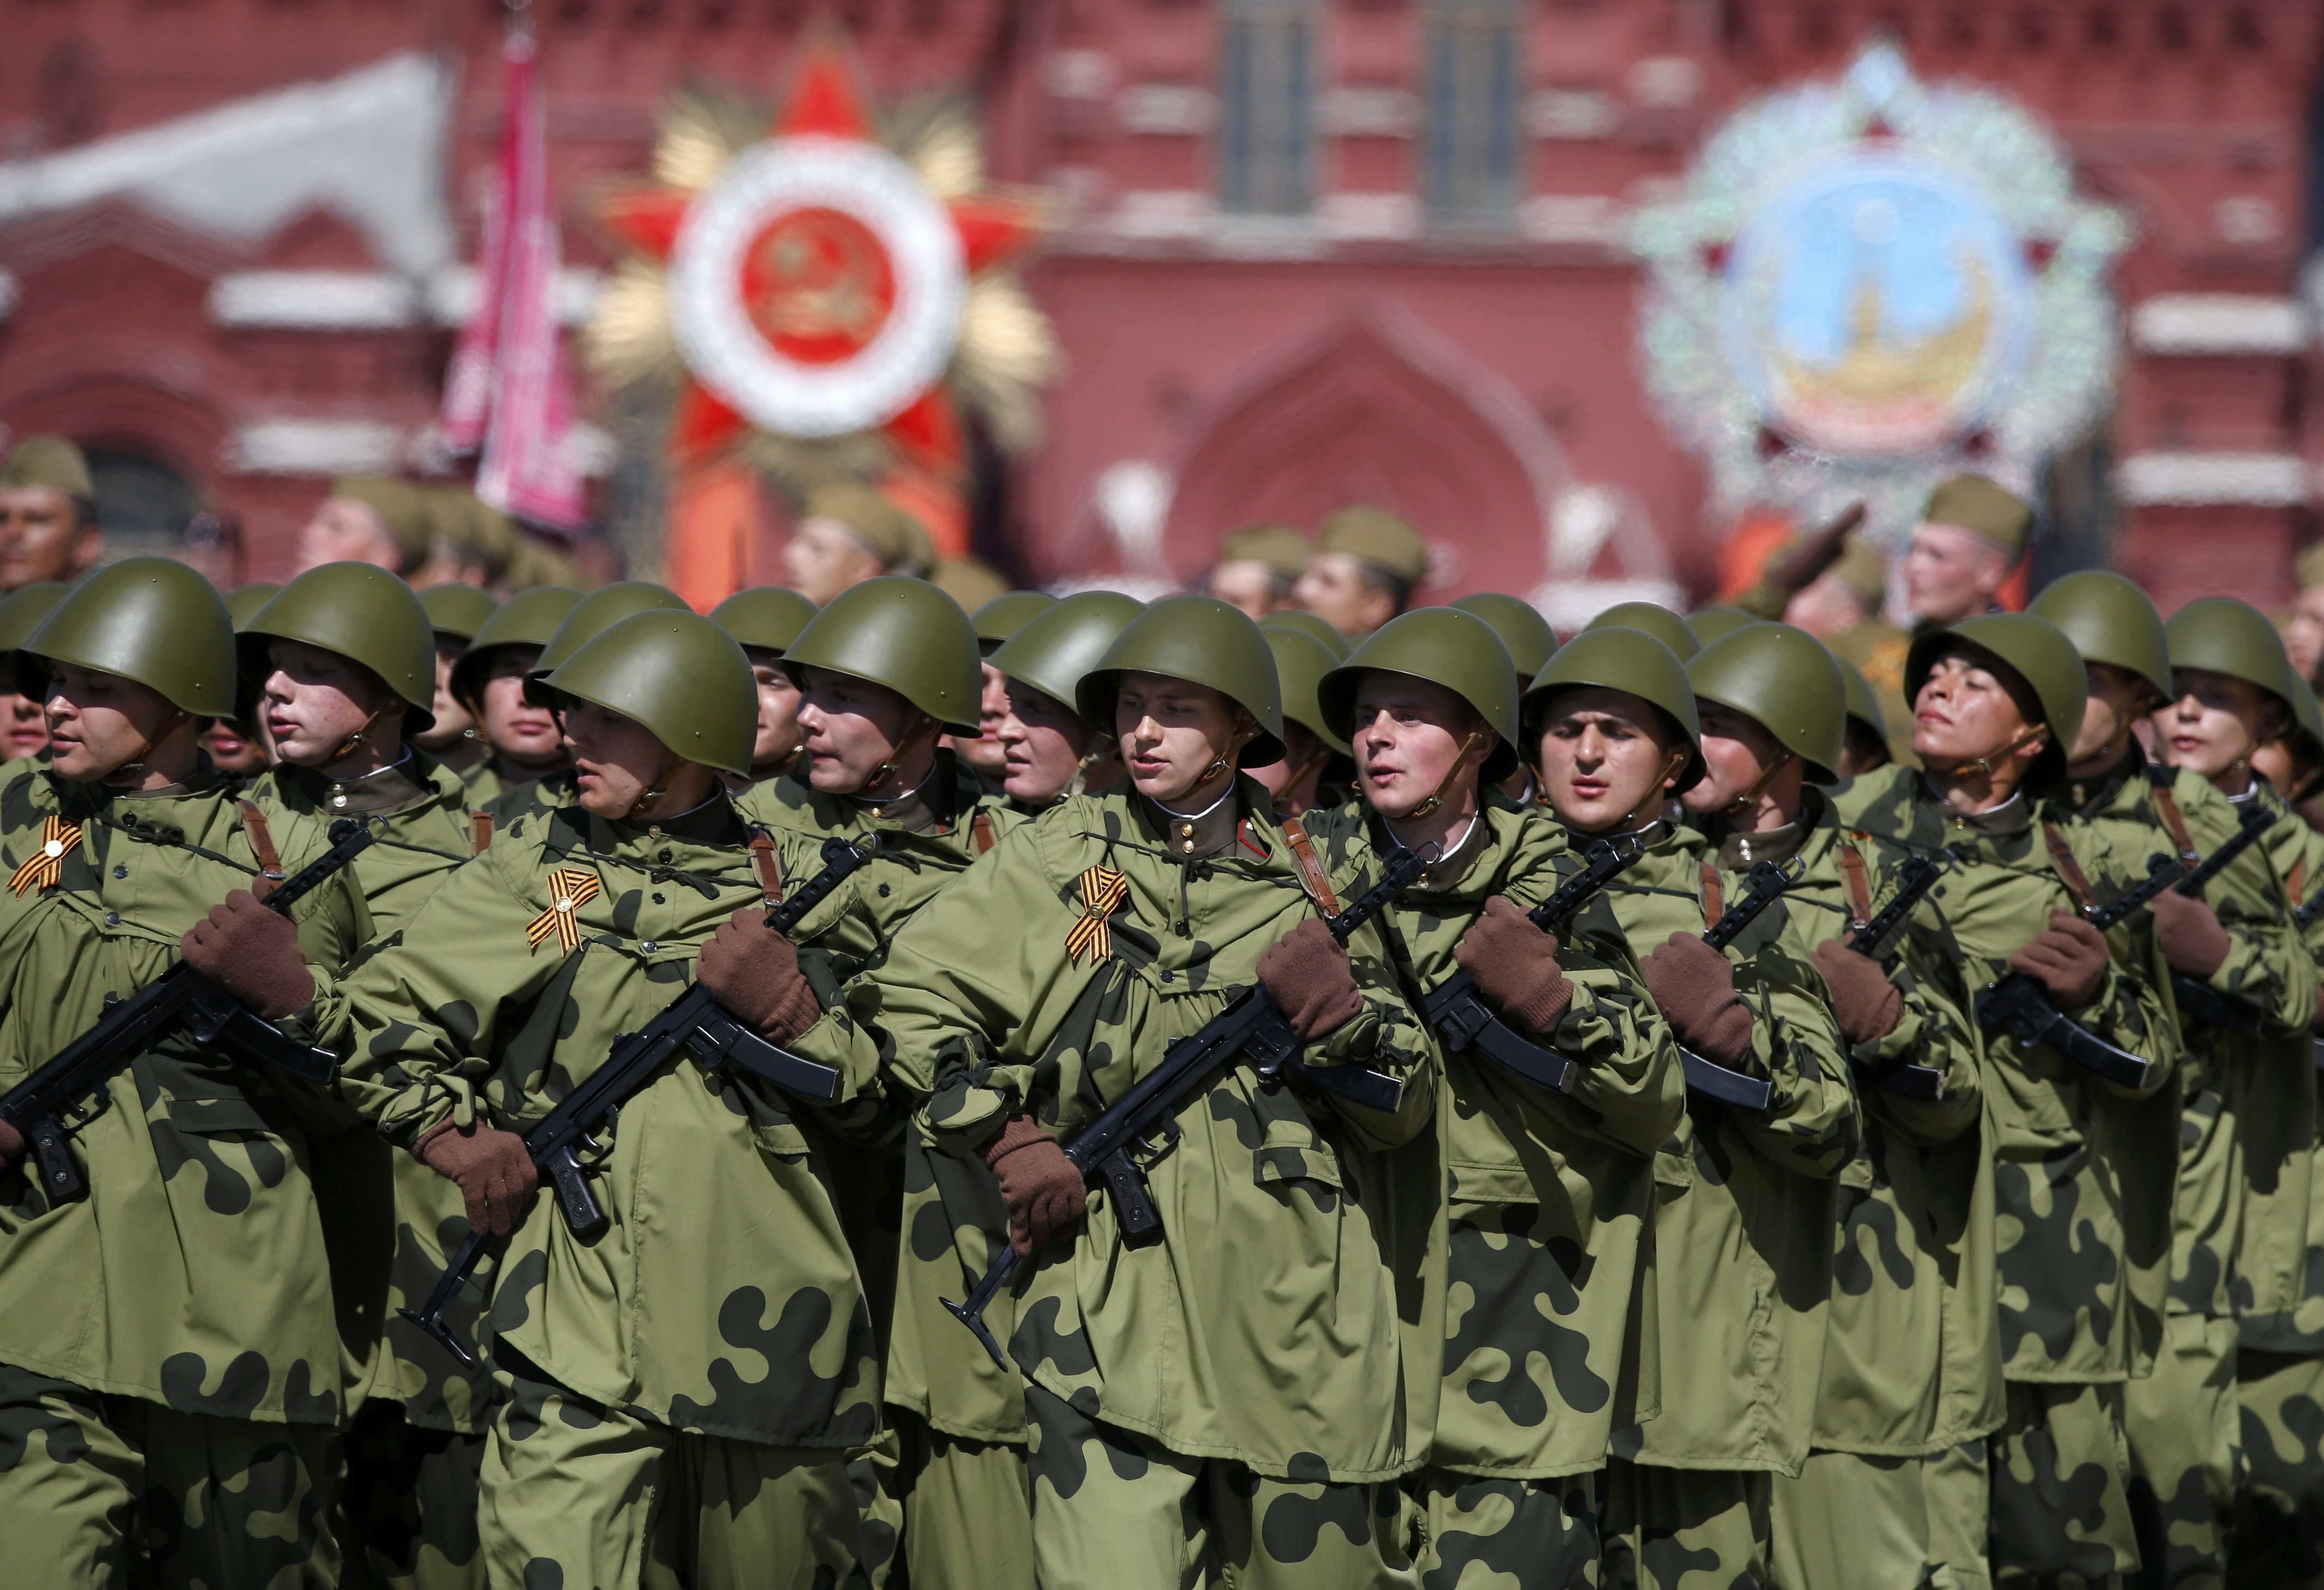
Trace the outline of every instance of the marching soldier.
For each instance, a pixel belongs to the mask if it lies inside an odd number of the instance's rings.
[[[2034,519],[2032,508],[2016,495],[1982,475],[1957,474],[1940,483],[1932,492],[1912,532],[1903,565],[1905,606],[1914,617],[1915,637],[1994,611],[2001,588],[2024,552]],[[1865,663],[1868,678],[1878,671],[1869,656]],[[1908,678],[1905,699],[1911,700]]]
[[[1295,586],[1313,557],[1314,544],[1297,530],[1286,525],[1260,523],[1245,526],[1221,538],[1214,563],[1203,587],[1206,593],[1234,606],[1257,622],[1288,605]]]
[[[1423,1368],[1444,1379],[1429,1465],[1407,1482],[1425,1516],[1421,1582],[1431,1590],[1456,1590],[1472,1565],[1541,1590],[1597,1585],[1605,1460],[1610,1434],[1652,1411],[1652,1327],[1630,1317],[1641,1284],[1654,1154],[1678,1124],[1683,1093],[1669,1037],[1601,905],[1597,937],[1538,929],[1526,915],[1576,869],[1563,834],[1536,809],[1492,798],[1518,752],[1518,682],[1503,644],[1472,615],[1425,607],[1394,620],[1365,640],[1322,687],[1326,723],[1352,744],[1362,801],[1311,816],[1314,835],[1336,872],[1355,872],[1399,845],[1437,844],[1441,856],[1399,900],[1385,929],[1393,970],[1413,998],[1466,970],[1493,1010],[1521,1036],[1577,1068],[1563,1093],[1499,1068],[1474,1049],[1441,1053],[1438,1144],[1444,1184],[1442,1289],[1459,1299],[1424,1343]],[[1490,1391],[1510,1369],[1541,1358],[1550,1367],[1517,1397]],[[1436,1160],[1412,1154],[1413,1169],[1434,1170]]]
[[[0,1456],[0,1508],[14,1559],[57,1584],[335,1585],[338,1576],[337,1429],[345,1408],[329,1251],[309,1172],[344,1123],[318,1093],[180,1031],[149,1039],[115,1074],[69,1150],[88,1185],[85,1198],[51,1202],[14,1127],[0,1125],[0,1159],[14,1166],[0,1230],[0,1402],[14,1437]],[[136,557],[92,574],[60,602],[25,644],[50,670],[51,767],[17,772],[0,791],[0,860],[14,874],[1,900],[0,1076],[13,1086],[180,957],[217,976],[219,926],[260,918],[281,931],[263,965],[235,957],[233,967],[265,1017],[287,1016],[354,953],[366,933],[361,901],[337,878],[277,916],[246,892],[262,874],[277,880],[318,856],[328,842],[322,824],[204,772],[197,746],[197,720],[235,711],[235,642],[226,606],[198,574],[171,559]]]
[[[1989,1443],[1992,1574],[2004,1585],[2115,1582],[2140,1563],[2126,1495],[2122,1384],[2147,1369],[2160,1337],[2179,1123],[2173,1068],[2178,1037],[2163,985],[2169,975],[2145,912],[2105,935],[2083,919],[2112,851],[2085,825],[2035,808],[2060,786],[2083,717],[2087,682],[2081,658],[2054,624],[2026,615],[1987,615],[1916,639],[1905,679],[1916,711],[1914,749],[1924,771],[1891,767],[1858,781],[1837,798],[1841,818],[1884,846],[1926,856],[1950,846],[1941,954],[1912,940],[1906,962],[1932,981],[1952,975],[1978,992],[2018,971],[2086,1038],[2119,1052],[2115,1078],[2070,1057],[2062,1031],[2031,1042],[2005,1028],[1979,1028],[1986,1123],[1993,1156],[2005,1423]],[[1971,1503],[1969,1487],[1956,1484],[1931,1502],[1953,1517]]]
[[[1781,904],[1748,926],[1729,953],[1702,941],[1757,862],[1792,860],[1803,841],[1800,759],[1784,756],[1743,781],[1713,781],[1738,811],[1713,838],[1663,818],[1665,795],[1705,777],[1696,701],[1677,657],[1648,633],[1618,626],[1589,629],[1559,652],[1526,693],[1539,781],[1555,816],[1574,837],[1633,837],[1648,848],[1606,899],[1631,948],[1652,946],[1641,963],[1647,991],[1679,1043],[1713,1067],[1770,1083],[1767,1107],[1756,1112],[1691,1091],[1676,1130],[1655,1157],[1654,1307],[1659,1314],[1661,1415],[1612,1435],[1605,1529],[1609,1570],[1627,1582],[1674,1588],[1697,1567],[1721,1582],[1770,1576],[1770,1481],[1799,1473],[1810,1443],[1832,1265],[1833,1180],[1858,1151],[1856,1112],[1838,1034],[1814,965],[1784,949]]]
[[[1696,654],[1702,644],[1685,621],[1671,610],[1644,600],[1619,603],[1600,612],[1585,627],[1585,632],[1606,628],[1620,628],[1644,633],[1659,642],[1683,664]]]
[[[1027,816],[1037,815],[1068,795],[1103,790],[1122,777],[1123,768],[1109,726],[1093,726],[1081,717],[1076,703],[1078,682],[1142,609],[1142,603],[1118,593],[1092,591],[1070,596],[1035,615],[989,656],[986,664],[1002,677],[1003,711],[987,730],[1003,748],[1006,777],[1000,789]]]
[[[1331,650],[1295,628],[1265,628],[1265,635],[1274,660],[1284,711],[1286,755],[1280,762],[1250,768],[1251,775],[1271,792],[1277,815],[1299,815],[1315,807],[1334,805],[1347,797],[1348,745],[1329,728],[1322,710],[1319,690],[1322,679],[1338,663]]]
[[[449,673],[452,694],[468,707],[491,752],[484,765],[467,778],[471,809],[484,809],[503,793],[565,766],[567,759],[553,712],[526,698],[525,684],[544,644],[582,596],[577,590],[546,585],[521,591],[503,603],[482,625]]]
[[[1501,592],[1482,592],[1459,597],[1449,605],[1473,613],[1492,627],[1509,652],[1520,687],[1536,677],[1557,650],[1556,634],[1545,617],[1532,604]],[[1513,756],[1513,766],[1499,786],[1501,793],[1522,807],[1535,805],[1536,794],[1527,757]]]
[[[1177,1588],[1196,1563],[1247,1585],[1393,1585],[1409,1574],[1397,1480],[1425,1456],[1408,1444],[1428,1413],[1405,1367],[1405,1339],[1420,1317],[1391,1270],[1390,1235],[1425,1231],[1427,1211],[1397,1206],[1368,1149],[1393,1147],[1425,1129],[1434,1087],[1425,1044],[1394,994],[1360,985],[1349,956],[1317,920],[1364,880],[1328,877],[1237,765],[1280,755],[1280,708],[1265,641],[1244,615],[1207,596],[1157,601],[1126,628],[1076,692],[1084,720],[1113,723],[1131,778],[1111,791],[1073,796],[1019,829],[897,934],[884,966],[851,985],[848,1005],[801,1038],[800,1053],[875,1045],[894,1085],[927,1100],[918,1123],[939,1151],[992,1169],[1028,1276],[1019,1282],[1011,1338],[1030,1420],[1034,1582]],[[1261,984],[1284,1013],[1312,1071],[1364,1065],[1405,1102],[1397,1115],[1338,1105],[1234,1061],[1189,1085],[1170,1151],[1147,1168],[1162,1230],[1156,1241],[1126,1242],[1114,1200],[1091,1194],[1060,1145],[1240,994]]]
[[[433,629],[436,661],[435,687],[430,705],[431,726],[414,736],[414,744],[466,781],[482,775],[491,752],[477,726],[473,713],[450,687],[453,667],[499,605],[498,600],[478,587],[456,582],[430,586],[418,593]]]
[[[1846,695],[1845,740],[1837,771],[1843,779],[1852,779],[1877,770],[1896,759],[1893,753],[1886,712],[1859,669],[1834,653],[1841,670]]]
[[[85,457],[73,442],[57,436],[27,436],[18,441],[0,468],[0,592],[14,592],[38,582],[69,583],[93,566],[103,553],[102,530],[97,519],[93,482]]]
[[[819,606],[827,605],[851,586],[886,575],[923,578],[931,572],[936,560],[928,532],[918,517],[874,488],[854,484],[837,484],[819,488],[809,497],[781,551],[788,584]]]
[[[1292,604],[1323,619],[1352,642],[1403,612],[1429,573],[1430,559],[1425,541],[1406,520],[1386,508],[1353,504],[1327,513],[1317,526],[1315,550],[1294,583]]]
[[[760,783],[796,772],[800,759],[801,739],[796,718],[800,691],[782,664],[782,656],[816,614],[816,607],[798,593],[780,587],[757,587],[737,592],[711,611],[710,616],[741,644],[752,666],[757,694],[757,726],[752,757],[751,782]]]
[[[1325,647],[1332,654],[1335,662],[1344,660],[1351,649],[1350,641],[1330,624],[1314,614],[1296,608],[1284,608],[1272,613],[1260,622],[1262,631],[1270,633],[1278,629],[1288,629],[1305,634]]]
[[[246,779],[263,772],[272,760],[255,681],[247,677],[246,670],[237,678],[235,716],[204,717],[200,725],[199,744],[212,769],[237,779]],[[236,633],[281,587],[276,582],[254,582],[235,587],[225,594],[225,602]]]
[[[982,661],[979,721],[981,732],[977,736],[943,742],[974,772],[989,791],[999,794],[1008,773],[998,730],[1007,700],[1002,677],[990,661],[996,650],[1031,618],[1055,604],[1056,598],[1038,590],[1005,591],[973,606],[955,591],[950,592],[970,614]]]
[[[17,655],[26,638],[70,588],[61,582],[41,582],[19,587],[0,599],[0,785],[32,765],[45,764],[49,738],[43,699],[45,680],[33,676],[33,667]]]

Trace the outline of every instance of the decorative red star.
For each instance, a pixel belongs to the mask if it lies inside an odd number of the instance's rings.
[[[790,92],[770,127],[770,137],[811,134],[874,143],[874,133],[844,42],[828,35],[806,42]],[[945,201],[960,239],[966,273],[972,278],[1025,252],[1040,232],[1037,208],[1028,201],[996,196],[979,196]],[[617,192],[605,202],[602,217],[612,231],[629,245],[667,265],[686,216],[698,195],[654,184]],[[948,474],[958,472],[964,457],[961,428],[952,398],[938,383],[880,428],[882,433],[920,465]],[[690,373],[678,402],[670,437],[671,452],[683,463],[704,460],[749,430],[749,421],[714,390]]]

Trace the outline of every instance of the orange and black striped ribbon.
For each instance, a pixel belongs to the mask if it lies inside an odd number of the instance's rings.
[[[581,907],[597,897],[603,886],[595,874],[582,869],[559,867],[549,874],[550,903],[531,920],[526,930],[529,948],[536,949],[553,934],[558,940],[562,953],[569,955],[578,946],[580,930],[576,917]]]
[[[1125,901],[1130,882],[1122,873],[1101,866],[1093,866],[1080,874],[1079,886],[1084,913],[1066,936],[1065,946],[1071,961],[1077,964],[1084,952],[1093,952],[1094,958],[1105,958],[1111,954],[1111,939],[1107,921]]]
[[[10,885],[19,897],[32,888],[49,888],[59,883],[63,857],[80,846],[83,836],[81,827],[52,814],[43,818],[40,846],[33,855],[14,871]]]

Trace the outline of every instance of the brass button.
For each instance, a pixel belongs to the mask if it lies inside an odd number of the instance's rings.
[[[658,951],[659,948],[658,942],[653,940],[645,940],[641,947],[644,951],[650,954]]]
[[[1190,854],[1194,847],[1192,839],[1182,840],[1182,848],[1184,852]]]

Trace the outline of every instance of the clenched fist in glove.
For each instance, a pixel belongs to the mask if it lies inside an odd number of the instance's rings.
[[[1360,1013],[1362,1006],[1347,952],[1321,920],[1302,922],[1262,953],[1257,966],[1258,975],[1303,1042],[1321,1039]]]
[[[783,1044],[798,1037],[819,1019],[823,1008],[799,967],[796,948],[786,937],[767,928],[763,910],[740,909],[702,948],[697,961],[696,978],[722,1006],[771,1043]]]
[[[266,1021],[279,1021],[313,1001],[315,989],[294,925],[286,916],[265,908],[250,891],[235,890],[182,936],[180,951],[185,960]]]
[[[2096,996],[2103,982],[2109,960],[2106,939],[2098,930],[2076,913],[2060,908],[2052,911],[2049,927],[2010,957],[2009,965],[2037,978],[2045,986],[2052,1003],[2063,1012],[2086,1005]]]
[[[447,1119],[421,1135],[411,1151],[420,1160],[459,1187],[465,1200],[470,1227],[493,1236],[506,1235],[515,1227],[538,1183],[538,1172],[521,1135],[478,1123],[463,1131]]]
[[[1750,1053],[1753,1027],[1751,1010],[1734,987],[1732,962],[1696,935],[1676,933],[1646,957],[1641,966],[1651,997],[1683,1044],[1705,1058],[1730,1069],[1739,1069]]]
[[[1833,940],[1816,945],[1810,957],[1823,976],[1831,995],[1835,1016],[1842,1033],[1852,1045],[1875,1041],[1890,1034],[1901,1021],[1904,1008],[1901,994],[1877,962]]]
[[[2157,896],[2151,903],[2158,942],[2172,970],[2199,980],[2208,980],[2223,966],[2232,948],[2230,938],[2208,903],[2180,894],[2174,890]]]
[[[1555,935],[1536,928],[1526,913],[1503,896],[1493,896],[1455,947],[1455,961],[1471,975],[1484,996],[1521,1028],[1540,1035],[1552,1031],[1572,1003],[1573,987],[1555,958],[1561,943]]]
[[[1056,1138],[1027,1114],[1011,1117],[982,1152],[987,1165],[995,1174],[1010,1215],[1011,1248],[1021,1256],[1028,1256],[1084,1216],[1087,1188],[1083,1176],[1065,1155]]]

